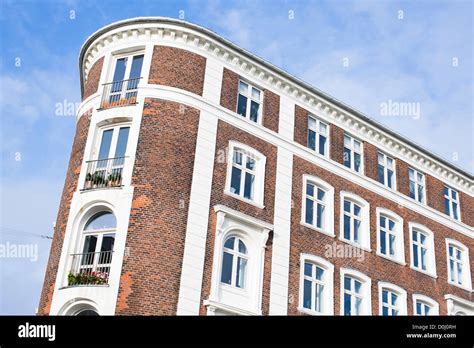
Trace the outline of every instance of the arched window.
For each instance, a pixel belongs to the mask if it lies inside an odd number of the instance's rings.
[[[114,247],[116,228],[117,224],[114,214],[108,211],[100,211],[92,216],[85,224],[82,232],[80,249],[79,253],[73,254],[72,267],[68,277],[68,285],[98,285],[107,284],[108,280]]]
[[[379,314],[385,316],[390,316],[407,315],[407,295],[405,290],[393,284],[384,282],[379,282]]]
[[[369,223],[370,219],[369,216],[370,206],[368,202],[356,195],[342,190],[340,193],[341,210],[340,217],[340,239],[344,241],[370,251],[370,228]]]
[[[436,278],[436,272],[435,253],[433,232],[432,232],[424,226],[416,223],[410,222],[409,225],[410,237],[411,245],[410,249],[411,261],[411,268]]]
[[[413,294],[413,305],[414,315],[421,316],[439,315],[439,306],[437,302],[430,298],[426,296],[419,294]]]
[[[349,269],[341,268],[340,272],[341,276],[341,299],[340,303],[341,307],[341,315],[351,316],[358,315],[371,315],[371,279],[364,274],[355,270]]]
[[[241,288],[245,288],[246,282],[246,272],[248,260],[248,254],[246,245],[240,238],[233,236],[225,241],[223,249],[221,277],[221,283],[227,284],[234,287]]]
[[[82,310],[77,313],[76,316],[98,316],[99,314],[94,310],[88,309],[84,309],[86,310]]]

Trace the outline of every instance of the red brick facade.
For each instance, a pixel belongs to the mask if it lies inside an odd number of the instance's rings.
[[[98,91],[99,83],[102,71],[103,64],[104,60],[104,57],[102,57],[94,63],[90,69],[86,80],[85,80],[82,100],[84,100],[90,96]]]
[[[70,206],[73,195],[77,188],[79,175],[84,158],[84,151],[89,129],[91,109],[80,117],[76,126],[76,132],[73,144],[69,163],[58,213],[55,226],[53,239],[46,271],[39,305],[38,314],[41,315],[49,314],[56,278],[60,256],[61,255],[66,227],[69,217]]]
[[[182,89],[202,96],[206,63],[206,58],[197,54],[182,49],[166,46],[157,46],[154,47],[149,79],[149,84],[158,84]]]
[[[377,151],[378,153],[377,148],[373,145],[367,142],[364,142],[363,145],[364,168],[364,174],[368,177],[374,180],[378,181],[378,174],[377,170],[378,166]]]
[[[145,104],[132,180],[132,184],[135,188],[126,243],[130,253],[124,259],[119,293],[116,310],[116,314],[174,315],[176,311],[184,246],[188,208],[192,177],[199,113],[196,109],[176,103],[162,100],[146,99]]]

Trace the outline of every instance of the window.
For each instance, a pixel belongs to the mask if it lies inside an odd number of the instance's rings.
[[[403,232],[403,219],[396,214],[383,208],[376,208],[377,220],[377,246],[378,244],[377,254],[381,256],[404,265],[405,263],[404,249]]]
[[[421,316],[426,316],[439,315],[439,306],[437,302],[430,298],[426,296],[419,294],[413,294],[413,311],[414,315]]]
[[[221,282],[238,288],[244,288],[245,286],[246,272],[248,259],[247,252],[247,248],[244,242],[240,239],[236,237],[231,237],[226,240],[224,244],[222,261]]]
[[[425,179],[424,174],[412,168],[409,168],[409,196],[419,202],[424,204],[425,202]]]
[[[327,152],[328,143],[327,138],[328,140],[328,128],[327,124],[314,117],[310,115],[308,117],[308,147],[320,154],[327,157],[328,150]]]
[[[390,157],[381,152],[378,152],[378,181],[384,185],[390,188],[395,188],[395,177],[394,172],[395,168],[395,164],[394,159]]]
[[[246,82],[240,80],[238,89],[237,112],[240,115],[254,122],[259,122],[261,112],[262,96],[262,92],[257,88],[251,85]]]
[[[474,315],[474,306],[473,302],[457,296],[452,294],[445,294],[444,297],[447,303],[447,309],[448,315],[462,316],[467,315]]]
[[[341,225],[340,239],[370,251],[369,217],[369,203],[362,199],[362,198],[347,192],[341,191],[341,218],[340,227]]]
[[[424,226],[410,222],[409,224],[411,248],[410,247],[411,261],[411,268],[429,275],[436,277],[435,256],[434,246],[433,233]]]
[[[357,271],[341,268],[341,315],[346,315],[350,316],[357,315],[371,315],[371,297],[370,293],[371,285],[371,280],[363,274]]]
[[[362,143],[358,140],[347,134],[344,134],[344,145],[343,162],[345,166],[359,173],[362,173]]]
[[[102,130],[102,134],[100,142],[98,149],[98,160],[104,162],[108,159],[117,159],[113,162],[118,162],[119,158],[123,158],[125,156],[126,152],[130,128],[129,126],[116,126],[116,127],[104,129]]]
[[[447,186],[444,186],[444,197],[445,213],[452,218],[456,220],[459,220],[459,207],[458,192]]]
[[[302,218],[301,223],[306,226],[313,228],[321,232],[331,236],[335,236],[333,229],[334,213],[334,188],[327,183],[316,177],[308,175],[303,175],[303,187]]]
[[[470,265],[468,252],[469,252],[467,247],[461,243],[449,238],[446,241],[447,253],[448,283],[470,290],[471,288],[471,284]]]
[[[317,256],[305,254],[301,254],[300,261],[301,273],[300,280],[300,310],[312,314],[334,315],[333,304],[333,278],[334,266],[325,260]]]
[[[141,72],[143,63],[144,55],[140,53],[141,54],[127,55],[125,56],[121,55],[115,57],[114,68],[112,78],[112,82],[105,85],[105,96],[107,96],[108,103],[113,106],[120,105],[116,103],[126,100],[129,103],[134,103],[137,96],[137,89],[141,76]]]
[[[265,173],[265,157],[261,154],[248,146],[230,141],[229,152],[229,159],[226,188],[225,192],[233,196],[244,200],[249,203],[256,205],[263,209],[264,177]]]
[[[407,300],[406,291],[399,287],[393,284],[383,282],[379,282],[379,314],[385,316],[390,316],[407,315]]]

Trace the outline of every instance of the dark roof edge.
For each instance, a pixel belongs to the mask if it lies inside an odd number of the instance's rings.
[[[474,174],[460,168],[449,161],[435,154],[402,135],[390,129],[359,111],[333,97],[310,85],[299,78],[291,74],[255,55],[249,51],[240,47],[211,30],[195,24],[181,20],[167,17],[158,17],[139,17],[118,21],[101,28],[91,35],[87,39],[81,48],[79,58],[79,69],[81,89],[81,97],[83,93],[84,86],[83,81],[83,61],[85,53],[90,45],[99,37],[103,34],[114,29],[129,25],[160,22],[161,23],[177,24],[203,33],[220,43],[227,46],[248,58],[257,62],[275,73],[284,77],[292,82],[301,86],[311,92],[329,101],[345,111],[355,115],[370,124],[380,129],[386,133],[397,138],[430,157],[461,174],[465,176],[470,180],[474,180]]]

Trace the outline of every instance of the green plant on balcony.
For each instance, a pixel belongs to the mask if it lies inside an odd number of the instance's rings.
[[[117,171],[110,174],[109,174],[108,178],[108,182],[109,182],[111,186],[116,186],[120,185],[122,179],[121,172],[119,171]]]
[[[71,272],[68,275],[68,286],[79,285],[102,285],[107,284],[108,280],[108,273],[104,272],[82,272],[75,274]]]

